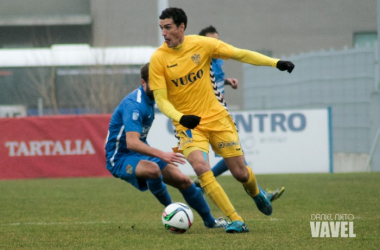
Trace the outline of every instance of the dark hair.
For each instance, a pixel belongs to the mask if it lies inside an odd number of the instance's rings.
[[[216,29],[216,28],[211,25],[203,29],[199,32],[199,35],[203,36],[207,36],[205,35],[209,33],[213,34],[216,33],[218,34],[217,30]]]
[[[149,76],[149,64],[151,63],[147,63],[141,67],[140,71],[141,79],[142,79],[146,82],[148,82]]]
[[[164,9],[159,17],[160,20],[172,18],[177,27],[183,22],[186,30],[187,24],[187,18],[186,14],[181,8],[171,7],[169,8]]]

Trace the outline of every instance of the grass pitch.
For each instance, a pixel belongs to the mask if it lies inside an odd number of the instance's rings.
[[[246,194],[242,187],[230,176],[217,177],[219,182],[225,190],[236,209],[245,220],[250,229],[250,233],[240,234],[227,234],[221,229],[210,230],[204,227],[201,218],[194,212],[194,224],[188,232],[180,235],[172,234],[165,230],[161,221],[162,207],[149,191],[142,193],[120,180],[113,178],[85,178],[20,180],[0,181],[0,249],[184,249],[379,249],[380,243],[380,173],[351,173],[349,174],[302,174],[258,175],[259,183],[265,188],[275,189],[282,185],[286,187],[284,195],[273,203],[274,211],[272,216],[265,216],[258,211],[253,201]],[[312,238],[310,226],[311,217],[316,214],[334,215],[339,214],[353,214],[355,238]],[[177,190],[169,188],[173,201],[185,202]],[[207,196],[214,217],[224,216]]]

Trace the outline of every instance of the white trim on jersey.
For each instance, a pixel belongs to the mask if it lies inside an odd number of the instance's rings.
[[[140,89],[138,89],[137,98],[137,102],[140,103],[141,103],[141,96],[142,94]]]
[[[116,154],[117,154],[119,146],[121,136],[122,136],[124,129],[124,125],[123,125],[120,130],[118,135],[117,138],[115,146],[115,148],[116,146],[115,151],[111,159],[110,160],[111,165],[113,166],[115,165],[114,160]]]

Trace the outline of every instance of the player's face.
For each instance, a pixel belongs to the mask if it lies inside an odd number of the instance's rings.
[[[173,21],[174,20],[170,18],[168,19],[164,19],[160,20],[159,25],[161,29],[162,36],[163,36],[168,47],[171,48],[175,47],[179,45],[183,42],[184,38],[184,25],[183,23],[181,24],[177,27]]]
[[[218,33],[206,33],[207,38],[208,37],[210,37],[214,38],[219,39],[219,37]]]

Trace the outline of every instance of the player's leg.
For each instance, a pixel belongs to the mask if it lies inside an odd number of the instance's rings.
[[[165,184],[162,180],[161,171],[159,166],[156,162],[149,160],[140,160],[137,165],[135,170],[136,176],[139,180],[146,180],[147,185],[150,191],[158,200],[162,204],[166,207],[167,206],[172,203],[170,195]]]
[[[217,177],[222,174],[228,170],[228,167],[224,159],[222,159],[211,169],[215,177]],[[258,187],[271,202],[274,200],[275,200],[281,196],[284,190],[284,187],[281,188],[276,190],[277,191],[269,192],[265,191],[257,182]],[[195,178],[194,180],[194,184],[198,187],[201,187],[198,178]],[[248,165],[246,162],[245,160],[245,164]],[[202,191],[203,192],[204,192],[203,188]]]
[[[208,161],[209,139],[207,131],[214,125],[210,123],[207,125],[199,125],[196,129],[192,130],[186,129],[179,125],[176,127],[177,133],[180,139],[180,146],[186,158],[192,166],[200,182],[202,187],[205,191],[226,217],[230,218],[233,221],[239,221],[244,224],[242,217],[238,215],[235,209],[223,189],[216,180],[212,172]],[[248,228],[244,227],[240,227],[236,232],[248,232]]]
[[[224,160],[225,159],[222,159],[211,169],[215,177],[217,177],[222,174],[228,170],[228,167]]]
[[[272,207],[270,202],[258,187],[256,178],[250,167],[246,165],[244,155],[240,143],[239,137],[234,124],[230,116],[223,118],[214,123],[215,131],[210,134],[210,139],[211,145],[216,154],[220,155],[224,158],[227,165],[235,179],[242,183],[245,190],[254,200],[260,211],[267,215],[272,214]]]
[[[206,227],[211,228],[224,228],[229,224],[223,219],[216,219],[212,216],[209,205],[207,203],[200,189],[196,187],[189,177],[185,175],[175,166],[169,163],[162,171],[163,179],[165,183],[179,189],[189,206],[196,210],[203,220]]]
[[[208,157],[207,153],[200,150],[196,148],[189,148],[189,150],[193,150],[187,157],[187,159],[192,166],[197,175],[202,187],[211,199],[225,215],[233,221],[239,220],[239,221],[243,222],[242,217],[238,215],[228,197],[223,189],[216,180],[209,166],[208,161]],[[184,152],[186,156],[187,148]]]
[[[217,177],[228,170],[228,168],[224,160],[225,159],[221,159],[214,167],[212,167],[211,171],[212,171],[215,177]],[[197,177],[194,179],[194,183],[197,187],[201,187],[200,183]],[[204,192],[203,188],[202,190],[202,194]]]
[[[272,215],[272,207],[269,199],[265,195],[258,187],[256,178],[253,172],[250,167],[245,165],[243,156],[238,156],[236,157],[226,158],[226,162],[229,167],[232,174],[238,181],[242,183],[245,190],[246,190],[247,194],[251,196],[255,202],[259,210],[266,215]]]

